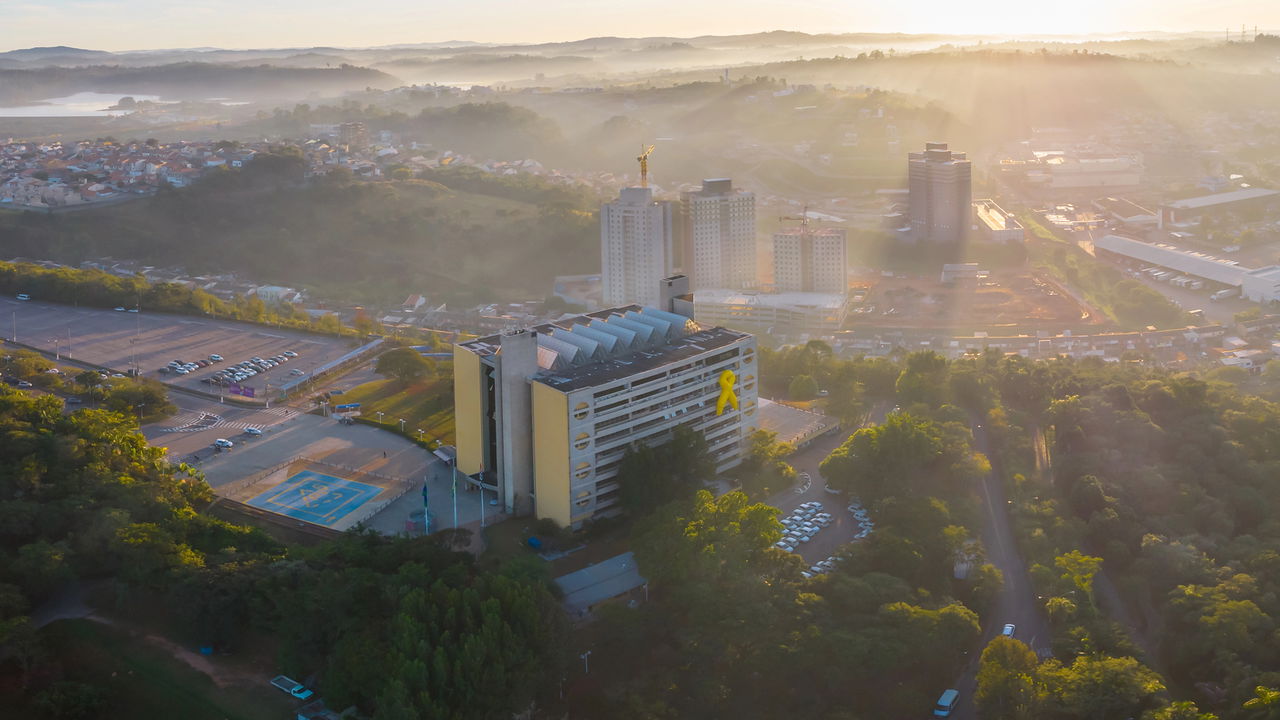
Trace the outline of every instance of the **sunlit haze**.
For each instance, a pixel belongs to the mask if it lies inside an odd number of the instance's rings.
[[[334,0],[192,0],[176,3],[160,0],[26,0],[4,4],[0,49],[48,45],[69,45],[108,50],[211,46],[231,48],[330,45],[359,46],[455,40],[517,43],[567,40],[597,36],[666,36],[723,35],[783,29],[815,33],[868,32],[974,34],[992,35],[1220,31],[1243,24],[1265,28],[1280,26],[1280,3],[1263,0],[1226,0],[1210,3],[1199,0],[1081,0],[1065,3],[988,0],[965,3],[937,0],[888,3],[871,0],[801,0],[783,3],[766,0],[742,0],[731,7],[674,0],[619,4],[597,0],[474,0],[470,2],[407,2],[403,0],[368,0],[355,5]]]

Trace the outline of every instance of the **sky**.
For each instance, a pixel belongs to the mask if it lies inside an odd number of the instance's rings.
[[[348,47],[457,40],[512,43],[570,40],[598,36],[680,36],[737,34],[780,29],[810,32],[880,32],[986,34],[1070,34],[1148,31],[1239,31],[1240,27],[1280,28],[1280,0],[909,0],[733,0],[727,3],[693,0],[403,0],[0,0],[0,50],[55,45],[111,50],[201,47],[248,48],[330,46]]]

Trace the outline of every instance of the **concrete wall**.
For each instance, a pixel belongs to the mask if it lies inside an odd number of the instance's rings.
[[[563,527],[570,526],[572,516],[571,479],[569,461],[568,396],[540,383],[532,383],[532,390],[536,509],[538,518],[550,518]]]

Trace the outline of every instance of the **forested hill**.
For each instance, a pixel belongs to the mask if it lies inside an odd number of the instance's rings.
[[[593,212],[595,199],[584,192],[544,184],[532,178],[498,178],[464,170],[436,172],[431,179],[361,184],[340,173],[303,184],[289,157],[273,156],[273,162],[258,160],[243,171],[218,172],[190,189],[164,191],[153,198],[107,208],[60,215],[0,214],[0,255],[46,258],[69,264],[104,256],[135,259],[153,264],[182,266],[191,272],[234,271],[257,281],[311,288],[327,298],[372,304],[396,301],[413,292],[445,300],[466,302],[549,295],[556,274],[591,272],[599,268],[598,238]]]
[[[401,84],[395,77],[377,70],[345,64],[332,68],[297,68],[277,67],[265,64],[251,67],[236,67],[198,62],[183,62],[151,67],[124,67],[109,65],[71,68],[57,67],[0,70],[0,106],[88,91],[127,94],[156,94],[168,99],[205,99],[213,97],[231,97],[239,100],[301,98],[313,93],[330,94],[373,87],[390,88]]]

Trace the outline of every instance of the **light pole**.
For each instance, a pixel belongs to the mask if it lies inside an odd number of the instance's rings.
[[[584,661],[584,674],[589,674],[589,658],[592,653],[591,649],[584,652],[585,653],[580,654],[580,658]]]
[[[328,416],[327,410],[328,402],[327,400],[322,400],[320,404],[322,405],[322,416],[327,418]]]
[[[399,419],[401,433],[404,433],[405,429],[405,419],[401,418],[402,419]]]
[[[378,421],[380,425],[381,423],[382,425],[384,412],[382,411],[375,411],[378,416]]]
[[[423,429],[419,428],[417,431],[418,435],[418,439],[420,443],[423,441]]]

